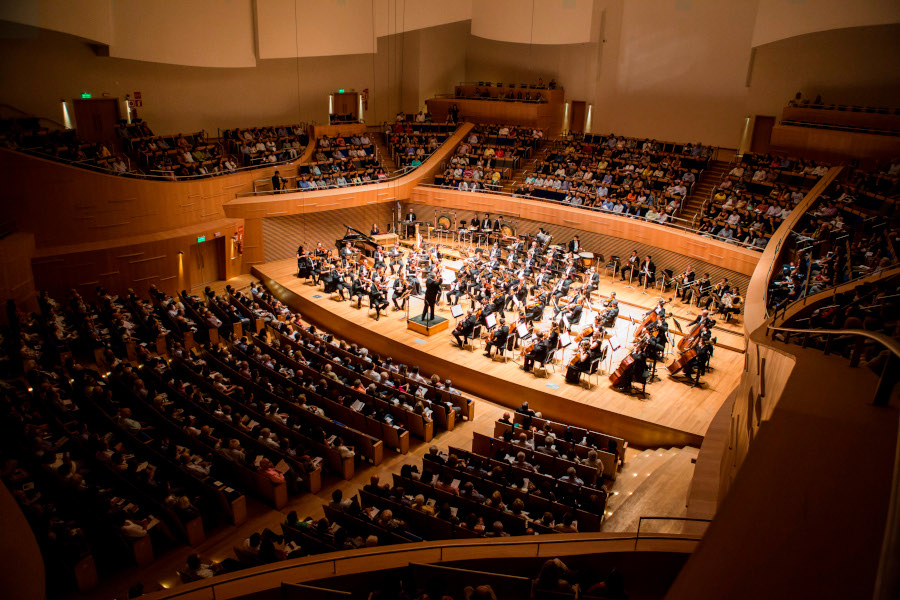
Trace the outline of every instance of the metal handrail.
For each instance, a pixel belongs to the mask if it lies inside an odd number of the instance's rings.
[[[280,190],[280,193],[311,192],[329,189],[343,189],[362,186],[379,184],[396,180],[419,168],[425,164],[415,167],[408,166],[393,172],[392,174],[384,179],[354,183],[350,183],[341,186],[333,185],[308,189],[286,189]],[[276,194],[274,190],[259,190],[261,191],[239,192],[235,194],[235,198],[254,196],[272,195]],[[270,180],[263,178],[254,180],[254,184],[258,182],[265,182]],[[296,179],[296,176],[289,176],[284,179]]]
[[[658,520],[696,522],[711,523],[712,519],[708,518],[688,517],[658,516],[640,516],[637,530],[635,536],[635,549],[636,551],[638,542],[641,538],[641,529],[645,520],[647,521]],[[681,536],[685,534],[654,534],[657,536]],[[642,539],[656,539],[655,535],[650,537],[645,537]],[[680,539],[674,537],[671,539]]]

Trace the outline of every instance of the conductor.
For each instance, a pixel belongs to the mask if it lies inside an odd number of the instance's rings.
[[[436,303],[441,294],[441,282],[432,275],[429,275],[426,281],[424,298],[425,302],[421,319],[425,322],[426,316],[430,311],[430,318],[427,319],[429,322],[434,319],[434,312]]]

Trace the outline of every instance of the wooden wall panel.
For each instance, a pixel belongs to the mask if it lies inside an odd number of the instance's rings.
[[[893,136],[785,125],[778,124],[773,127],[770,143],[770,150],[790,153],[796,155],[836,160],[845,157],[861,159],[891,159],[900,153],[900,138]]]
[[[520,218],[514,220],[517,224],[517,233],[536,233],[541,226],[553,236],[553,243],[567,244],[577,234],[586,251],[602,254],[606,259],[613,255],[619,255],[623,261],[630,255],[632,250],[637,250],[642,259],[649,254],[656,265],[659,273],[663,269],[672,269],[675,274],[683,272],[689,264],[700,275],[706,272],[710,273],[715,283],[724,276],[740,287],[742,294],[746,292],[750,277],[742,273],[720,267],[708,262],[700,260],[685,249],[672,250],[652,245],[652,238],[646,237],[647,243],[616,237],[600,232],[583,230],[575,224],[559,225],[538,220]],[[426,216],[431,218],[435,207],[413,203],[414,210],[420,218]],[[471,220],[474,212],[458,212],[458,219]],[[481,216],[483,211],[478,211]]]
[[[13,299],[20,310],[32,311],[37,309],[34,278],[30,266],[35,250],[34,234],[17,232],[0,239],[0,300]],[[6,313],[4,309],[0,321],[6,323]]]
[[[386,231],[391,218],[391,208],[394,203],[380,203],[339,210],[333,210],[301,215],[265,218],[261,219],[265,263],[295,256],[298,244],[311,249],[317,242],[321,242],[329,249],[335,249],[335,240],[344,236],[348,225],[368,234],[373,223],[377,223],[382,232]]]
[[[102,243],[90,245],[85,244],[39,251],[31,262],[36,289],[49,291],[54,298],[61,299],[70,288],[91,296],[94,288],[100,284],[114,293],[123,293],[131,287],[143,296],[152,283],[168,293],[175,293],[196,284],[190,281],[189,270],[190,249],[201,235],[212,241],[216,237],[225,238],[224,246],[226,271],[225,278],[237,276],[241,271],[241,258],[231,240],[242,221],[226,219],[170,232],[133,238],[130,244],[114,245]],[[179,252],[183,252],[180,265]]]
[[[271,178],[274,166],[225,176],[189,181],[152,181],[113,176],[83,169],[6,150],[0,150],[0,176],[4,182],[4,216],[16,221],[19,230],[34,233],[37,247],[42,248],[129,237],[217,221],[225,216],[222,206],[239,192],[251,191],[253,179]],[[279,166],[281,174],[289,174],[293,167]]]

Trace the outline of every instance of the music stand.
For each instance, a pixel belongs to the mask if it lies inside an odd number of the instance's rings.
[[[635,289],[633,285],[632,284],[634,271],[634,267],[632,264],[629,268],[629,279],[628,284],[624,287],[626,288],[634,290]]]

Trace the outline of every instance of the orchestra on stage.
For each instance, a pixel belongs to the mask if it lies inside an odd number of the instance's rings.
[[[464,227],[472,243],[456,257],[444,256],[441,245],[428,243],[418,233],[416,216],[411,207],[403,223],[405,237],[414,239],[410,248],[402,246],[397,236],[383,236],[373,224],[370,236],[348,226],[346,236],[336,241],[336,252],[319,243],[312,249],[297,248],[298,277],[322,284],[325,292],[342,301],[355,301],[358,309],[366,297],[377,322],[392,305],[395,312],[405,310],[412,295],[425,301],[421,321],[434,320],[436,305],[445,300],[457,322],[450,335],[458,346],[471,349],[470,340],[483,339],[486,357],[496,360],[514,359],[524,371],[544,371],[549,363],[562,366],[567,384],[584,384],[584,376],[597,374],[603,362],[624,345],[625,356],[609,376],[613,388],[628,393],[646,394],[646,386],[659,379],[656,371],[664,366],[668,374],[693,386],[700,386],[700,378],[709,370],[715,342],[711,312],[727,318],[741,310],[742,299],[725,278],[713,286],[708,274],[699,278],[689,266],[681,275],[663,274],[662,291],[673,288],[674,296],[666,300],[660,297],[656,307],[641,318],[620,317],[619,301],[612,290],[601,302],[592,299],[599,294],[600,280],[594,253],[585,252],[577,236],[564,245],[553,244],[552,236],[542,228],[534,235],[510,235],[489,214],[471,219],[476,228]],[[650,256],[640,258],[636,252],[619,266],[621,278],[645,286],[656,283],[656,268]],[[682,325],[665,308],[675,298],[702,306],[702,312],[692,322]],[[616,326],[619,318],[628,323],[624,337]],[[678,342],[668,323],[672,322],[680,336]],[[380,242],[394,241],[387,249]]]

